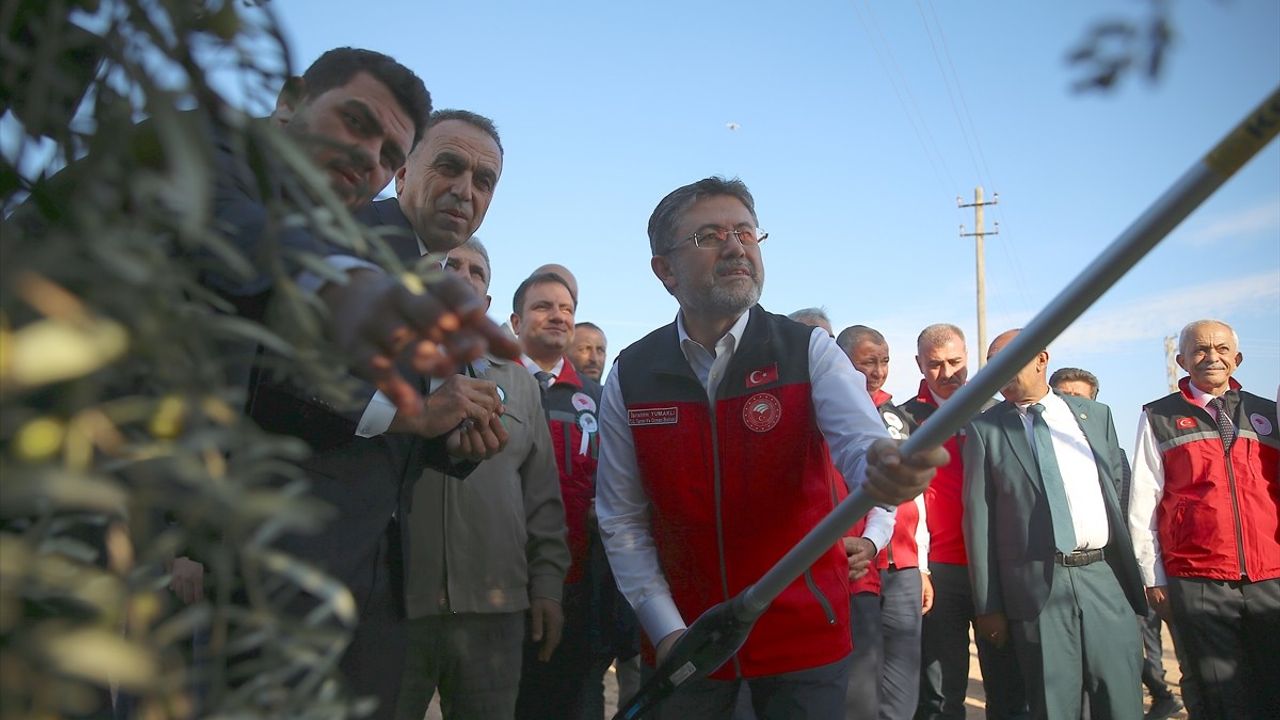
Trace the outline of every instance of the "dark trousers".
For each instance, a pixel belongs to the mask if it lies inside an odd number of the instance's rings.
[[[564,585],[562,606],[565,620],[561,642],[546,663],[537,658],[542,643],[535,644],[527,636],[524,643],[523,662],[515,716],[516,720],[571,720],[584,714],[587,679],[591,671],[593,659],[589,628],[588,597],[589,590],[586,581]]]
[[[1009,631],[1026,681],[1032,717],[1038,720],[1079,720],[1085,702],[1091,720],[1124,720],[1141,717],[1143,707],[1140,680],[1140,642],[1134,626],[1134,614],[1111,567],[1103,561],[1080,567],[1054,566],[1050,594],[1036,618],[1009,621]]]
[[[880,703],[879,691],[883,664],[883,640],[881,618],[880,596],[872,593],[858,593],[850,596],[851,612],[850,622],[853,647],[849,665],[849,679],[846,692],[845,718],[872,718],[876,716]]]
[[[917,720],[964,719],[968,679],[970,628],[974,615],[970,582],[966,565],[930,562],[930,567],[935,595],[933,608],[923,619],[920,700],[915,716]],[[987,705],[985,716],[991,720],[1026,717],[1028,712],[1025,685],[1011,645],[999,648],[979,637],[976,642]]]
[[[907,720],[912,717],[918,703],[921,656],[922,602],[921,577],[918,568],[890,569],[881,572],[880,618],[883,641],[883,661],[881,674],[879,720]]]
[[[1178,641],[1188,662],[1182,670],[1196,686],[1201,718],[1280,718],[1280,684],[1277,680],[1277,669],[1280,665],[1280,578],[1256,582],[1211,580],[1200,578],[1169,578],[1170,599]]]
[[[339,663],[339,670],[356,696],[374,696],[377,700],[377,708],[367,717],[380,720],[393,718],[403,669],[406,646],[406,621],[403,610],[402,560],[399,527],[393,521],[381,538],[361,577],[349,584],[359,611],[358,622],[349,645]]]
[[[1143,659],[1141,677],[1143,683],[1153,700],[1164,698],[1172,694],[1165,680],[1165,671],[1163,665],[1163,646],[1161,630],[1162,622],[1154,609],[1148,608],[1146,615],[1138,619],[1141,631],[1143,650]]]
[[[486,614],[466,613],[422,617],[408,621],[408,648],[396,713],[397,720],[422,720],[432,697],[439,691],[443,717],[447,719],[474,720],[509,720],[514,714],[522,664],[525,611],[508,613]]]
[[[729,680],[700,679],[688,681],[657,708],[656,720],[743,720],[747,718],[762,720],[829,720],[843,716],[849,672],[849,657],[828,665],[779,675]],[[642,666],[642,681],[648,681],[654,668]]]

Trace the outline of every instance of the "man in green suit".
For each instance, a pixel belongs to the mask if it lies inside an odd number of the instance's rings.
[[[1000,391],[1006,400],[973,420],[964,449],[964,531],[969,554],[976,632],[994,643],[1012,642],[1027,684],[1028,699],[1035,718],[1079,718],[1084,697],[1093,719],[1142,717],[1139,652],[1134,616],[1145,613],[1145,599],[1129,534],[1116,491],[1125,466],[1108,406],[1051,392],[1046,377],[1049,354],[1043,350]],[[995,357],[1019,332],[1013,329],[996,337],[987,356]]]

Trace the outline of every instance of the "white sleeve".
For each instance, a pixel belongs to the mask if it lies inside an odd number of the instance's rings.
[[[928,557],[930,542],[930,536],[927,523],[926,506],[923,492],[914,499],[919,515],[915,536],[918,556],[919,570],[924,573],[929,573],[928,562]]]
[[[338,272],[349,272],[356,269],[366,269],[378,272],[383,272],[382,268],[371,262],[353,256],[343,255],[331,255],[323,257],[323,262]],[[312,292],[317,292],[330,280],[310,271],[303,271],[296,276],[296,281],[300,288]]]
[[[396,413],[396,408],[386,396],[380,391],[376,391],[367,406],[359,421],[355,434],[360,437],[369,438],[385,433],[390,427]]]
[[[596,507],[600,532],[617,585],[634,609],[651,642],[655,644],[672,632],[687,627],[673,599],[661,568],[650,528],[650,503],[641,481],[635,455],[635,447],[619,385],[619,369],[616,361],[604,387],[600,416],[600,446],[596,479]]]
[[[1157,509],[1163,495],[1164,475],[1163,462],[1145,409],[1140,416],[1132,470],[1128,514],[1129,529],[1141,577],[1145,586],[1149,587],[1166,585],[1167,581],[1163,567],[1157,529],[1158,517]]]
[[[877,554],[889,544],[895,526],[897,509],[895,508],[887,509],[876,505],[867,515],[867,522],[861,537],[870,541],[874,544]]]
[[[861,485],[865,479],[867,465],[866,454],[872,443],[879,439],[888,439],[888,433],[866,390],[865,376],[856,369],[830,336],[820,328],[815,328],[810,338],[809,355],[811,394],[818,426],[827,441],[833,462],[844,478],[851,492]]]

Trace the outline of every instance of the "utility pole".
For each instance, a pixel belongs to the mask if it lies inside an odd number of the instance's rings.
[[[1167,379],[1170,392],[1178,392],[1179,369],[1176,362],[1177,344],[1177,340],[1175,336],[1165,336],[1164,341],[1166,360],[1166,367]]]
[[[960,237],[975,237],[976,265],[976,283],[978,342],[978,363],[980,369],[984,365],[987,346],[986,329],[984,239],[986,235],[999,235],[999,222],[994,223],[994,230],[989,233],[984,233],[984,206],[998,204],[998,193],[994,193],[991,201],[983,202],[983,187],[977,186],[974,190],[974,202],[966,204],[961,197],[957,196],[956,201],[959,208],[973,207],[975,218],[975,232],[966,234],[964,225],[960,225]]]

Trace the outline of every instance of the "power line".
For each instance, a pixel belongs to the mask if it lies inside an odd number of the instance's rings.
[[[866,8],[867,18],[864,18],[855,0],[852,6],[869,40],[883,71],[888,79],[921,146],[940,183],[942,182],[941,176],[945,174],[952,188],[959,187],[951,173],[931,134],[906,81],[906,77],[899,68],[887,41],[880,31],[869,3]],[[877,37],[884,46],[883,51],[876,42]]]

